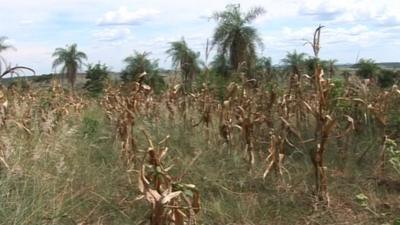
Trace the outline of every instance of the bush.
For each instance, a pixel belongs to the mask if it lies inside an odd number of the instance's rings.
[[[396,79],[398,79],[398,72],[392,70],[382,69],[378,77],[378,83],[380,87],[385,88],[393,86],[396,82]]]
[[[379,74],[380,68],[375,62],[374,60],[370,59],[360,59],[359,62],[353,67],[357,68],[356,74],[360,77],[364,79],[369,79],[374,78]]]
[[[103,64],[98,63],[95,65],[89,65],[86,73],[87,83],[86,81],[84,88],[93,96],[97,96],[104,92],[102,91],[104,90],[106,81],[109,80],[108,74],[108,70],[107,66]]]

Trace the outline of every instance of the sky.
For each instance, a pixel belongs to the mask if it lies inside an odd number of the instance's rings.
[[[135,50],[141,52],[146,51],[151,53],[151,59],[159,59],[159,65],[164,68],[171,68],[171,63],[165,52],[168,48],[170,42],[180,40],[183,36],[190,47],[201,54],[203,61],[207,40],[211,38],[217,23],[209,18],[214,12],[223,10],[227,4],[240,4],[244,11],[256,6],[262,6],[267,12],[255,20],[252,25],[258,29],[258,33],[264,43],[264,49],[258,49],[259,55],[271,57],[274,64],[279,64],[288,52],[295,50],[312,55],[311,47],[303,43],[311,39],[315,28],[320,24],[326,26],[322,31],[320,57],[324,59],[336,59],[341,63],[353,63],[360,58],[372,58],[379,62],[389,62],[400,61],[400,0],[248,0],[244,1],[214,0],[185,1],[181,0],[148,0],[144,1],[132,0],[11,0],[0,0],[1,5],[0,22],[0,36],[8,36],[8,42],[17,49],[1,53],[6,60],[14,65],[22,65],[34,68],[38,74],[55,72],[52,68],[52,54],[57,47],[64,47],[69,44],[77,43],[79,49],[88,55],[88,63],[105,63],[112,71],[120,71],[124,66],[123,59],[133,54]]]

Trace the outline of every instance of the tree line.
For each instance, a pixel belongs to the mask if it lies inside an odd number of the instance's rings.
[[[212,76],[227,79],[234,77],[238,74],[243,75],[247,78],[268,81],[278,74],[282,76],[288,73],[299,77],[305,74],[314,74],[316,62],[322,66],[330,78],[336,75],[338,70],[336,66],[337,60],[322,60],[304,53],[288,52],[285,58],[281,60],[285,74],[273,67],[271,57],[257,56],[257,50],[264,47],[262,40],[257,29],[250,25],[255,19],[265,13],[265,8],[255,7],[246,12],[242,11],[240,4],[231,4],[226,6],[225,10],[216,12],[211,17],[217,24],[210,45],[207,41],[206,62],[208,57],[210,49],[216,49],[216,53],[210,64],[200,61],[200,53],[191,49],[183,37],[179,40],[169,43],[169,47],[166,53],[170,58],[173,66],[179,73],[185,89],[190,90],[195,80],[202,76]],[[134,54],[124,59],[125,67],[121,72],[121,80],[126,83],[140,79],[157,90],[162,90],[165,85],[165,81],[160,75],[160,70],[157,60],[150,60],[150,52],[140,52],[134,51]],[[78,49],[77,43],[61,48],[57,48],[52,55],[54,59],[53,64],[53,69],[59,69],[68,81],[72,90],[74,89],[77,73],[87,59],[87,55]],[[393,85],[399,77],[399,72],[381,69],[372,59],[362,59],[354,66],[357,70],[356,74],[363,78],[376,80],[380,86],[385,87]],[[84,86],[92,93],[101,93],[108,78],[108,67],[100,63],[87,66],[86,77],[88,81]],[[0,52],[14,47],[5,43],[6,37],[0,37]],[[343,71],[342,76],[349,76],[349,72]]]

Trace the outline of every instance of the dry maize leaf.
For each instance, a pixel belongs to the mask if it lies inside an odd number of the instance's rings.
[[[178,225],[184,225],[184,217],[186,217],[186,216],[181,210],[177,209],[175,210],[174,211],[174,221],[175,223],[173,224]]]
[[[14,120],[11,120],[11,122],[15,123],[18,127],[19,128],[24,130],[30,135],[32,135],[32,132],[26,127],[21,123],[18,122]]]
[[[169,193],[168,195],[164,196],[161,200],[161,204],[163,204],[163,205],[167,203],[173,199],[177,197],[183,193],[181,191],[177,191],[175,192]]]
[[[255,159],[254,152],[251,150],[249,150],[250,164],[253,165],[255,164]]]
[[[168,147],[165,147],[164,150],[163,148],[159,154],[159,160],[162,160],[166,155],[168,151]]]
[[[138,181],[139,187],[139,189],[143,194],[145,191],[148,187],[150,183],[149,182],[145,177],[145,166],[143,165],[140,172]]]
[[[3,157],[0,157],[0,160],[8,170],[9,169],[11,168],[9,166]]]
[[[235,125],[232,126],[235,127],[239,129],[241,131],[244,129],[239,125],[235,124]]]
[[[285,154],[279,153],[279,162],[282,163],[284,158],[285,158]]]
[[[150,91],[151,89],[152,88],[148,85],[144,84],[141,85],[142,89],[143,89],[147,91]]]
[[[324,129],[324,135],[326,135],[327,136],[332,128],[333,128],[336,123],[336,121],[331,119],[329,115],[325,116],[328,118],[328,121],[326,121]]]
[[[229,107],[230,103],[230,101],[229,100],[225,100],[223,103],[223,106],[227,108]]]
[[[156,203],[160,201],[162,197],[157,191],[152,189],[148,189],[145,193],[146,200],[154,206]]]
[[[303,101],[303,103],[310,112],[314,112],[314,110],[312,108],[307,102]]]
[[[133,200],[136,201],[143,199],[144,197],[145,199],[145,195],[140,195]]]
[[[354,120],[353,118],[347,115],[345,115],[346,118],[349,124],[347,130],[346,128],[346,132],[350,132],[348,131],[353,130],[355,129],[355,125]]]
[[[274,160],[271,160],[271,161],[268,166],[266,170],[263,175],[263,178],[267,178],[266,177],[270,172],[274,164]]]

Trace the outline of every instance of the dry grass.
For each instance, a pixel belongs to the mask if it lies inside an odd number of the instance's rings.
[[[216,90],[205,84],[192,93],[184,93],[179,85],[174,85],[162,95],[155,95],[149,86],[138,83],[125,87],[109,87],[101,100],[72,96],[64,91],[55,82],[52,88],[23,91],[16,89],[2,91],[0,110],[0,182],[0,224],[98,224],[336,224],[392,224],[400,215],[400,201],[396,187],[400,175],[390,166],[386,145],[379,142],[383,136],[397,141],[391,118],[397,116],[400,97],[399,89],[394,88],[386,92],[355,79],[343,82],[343,89],[338,90],[333,81],[325,80],[321,71],[317,71],[314,83],[300,79],[296,90],[288,90],[281,83],[270,90],[252,80],[227,85],[224,99],[220,101]],[[357,199],[360,193],[367,197],[363,200]],[[163,140],[166,136],[170,137],[155,145],[154,140]]]

